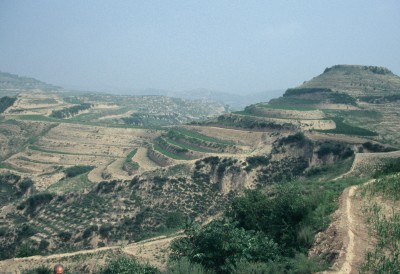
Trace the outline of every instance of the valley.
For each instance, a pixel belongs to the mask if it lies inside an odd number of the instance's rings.
[[[266,234],[281,249],[279,255],[252,261],[236,261],[226,267],[240,268],[238,263],[265,263],[272,260],[275,267],[291,267],[300,261],[314,271],[328,270],[339,273],[356,273],[356,269],[367,269],[378,262],[360,260],[368,250],[355,247],[352,252],[345,249],[358,241],[347,227],[334,218],[339,214],[342,221],[349,217],[349,206],[357,206],[359,224],[368,223],[367,206],[360,197],[372,191],[365,182],[388,178],[399,171],[399,137],[400,78],[387,69],[378,67],[338,65],[327,69],[320,75],[295,88],[288,89],[282,97],[248,106],[242,111],[230,112],[228,107],[220,103],[203,100],[191,100],[161,96],[135,96],[71,92],[34,80],[6,74],[7,84],[0,84],[2,94],[16,100],[4,100],[4,109],[0,117],[0,176],[1,184],[0,207],[0,267],[12,272],[32,268],[38,261],[47,266],[61,261],[75,271],[95,272],[116,256],[129,255],[151,263],[167,274],[170,266],[168,255],[172,253],[217,273],[230,273],[222,263],[217,266],[200,261],[176,247],[168,248],[172,240],[202,235],[202,229],[218,229],[219,222],[237,218],[236,222],[222,224],[251,242]],[[296,222],[287,219],[282,225],[277,213],[265,212],[276,226],[285,225],[289,235],[280,235],[260,219],[257,227],[240,223],[241,214],[232,215],[232,208],[242,199],[256,199],[258,194],[247,191],[259,191],[272,201],[261,210],[267,210],[269,206],[291,212],[284,199],[298,199],[302,214],[294,212]],[[398,199],[391,206],[398,209]],[[314,266],[313,255],[319,258]],[[194,236],[187,232],[197,231]],[[337,208],[343,213],[334,213]]]

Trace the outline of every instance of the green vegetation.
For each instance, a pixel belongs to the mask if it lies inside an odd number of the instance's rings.
[[[293,110],[313,110],[317,109],[313,106],[321,103],[321,100],[317,99],[302,98],[292,97],[280,97],[276,99],[271,99],[268,104],[268,108],[272,108],[279,109],[283,107],[284,109]]]
[[[266,261],[275,260],[278,254],[278,247],[274,241],[270,239],[263,234],[259,232],[246,231],[245,229],[236,227],[234,224],[228,222],[214,221],[201,228],[190,227],[186,232],[186,238],[182,238],[174,241],[171,246],[172,252],[171,259],[180,259],[182,256],[188,258],[191,262],[201,264],[207,269],[211,269],[221,273],[230,273],[234,270],[236,262],[243,258],[248,258],[252,261]]]
[[[66,168],[64,171],[66,178],[71,178],[88,172],[94,169],[96,167],[92,166],[88,166],[80,165],[78,166],[74,166]]]
[[[143,264],[137,261],[135,258],[126,256],[121,256],[113,259],[100,271],[97,273],[102,274],[130,274],[134,273],[141,274],[156,274],[160,272],[154,267],[147,264]]]
[[[363,96],[359,97],[360,100],[366,102],[370,103],[381,104],[391,102],[395,102],[400,100],[400,95],[389,95],[385,96],[383,95],[381,96]]]
[[[343,104],[356,106],[357,104],[356,99],[348,94],[344,92],[340,92],[334,91],[328,88],[295,88],[293,89],[289,89],[284,93],[283,97],[277,99],[271,100],[272,105],[285,105],[289,106],[296,105],[305,105],[322,103]],[[319,99],[312,99],[313,96]]]
[[[300,148],[304,146],[308,143],[308,144],[312,144],[312,142],[306,138],[303,132],[298,132],[292,135],[289,135],[286,137],[281,138],[279,141],[279,146],[291,144],[295,144],[299,146]]]
[[[293,89],[287,89],[283,96],[284,97],[297,96],[302,95],[306,95],[318,93],[332,93],[332,90],[327,88],[295,88]]]
[[[257,130],[264,130],[268,129],[277,130],[292,129],[295,127],[289,123],[282,124],[271,121],[257,117],[230,114],[228,115],[222,115],[218,117],[216,121],[209,121],[202,124],[209,125],[213,125],[225,127],[239,128]]]
[[[90,189],[95,184],[88,180],[88,175],[89,174],[85,173],[71,178],[63,178],[57,182],[50,185],[47,189],[47,191],[61,193],[78,192],[83,190],[84,189]]]
[[[271,157],[270,155],[266,156],[259,155],[257,156],[250,156],[246,158],[247,166],[245,170],[248,172],[260,166],[266,166],[270,163]]]
[[[163,141],[156,143],[153,144],[153,149],[158,152],[170,158],[178,160],[190,160],[190,158],[186,156],[173,153],[165,148],[165,144],[167,144],[167,142],[166,141],[162,142]],[[180,148],[176,153],[184,153],[188,151]]]
[[[139,169],[139,164],[133,161],[132,158],[136,154],[137,150],[136,148],[129,153],[123,163],[122,168],[125,171],[130,175],[135,171]]]
[[[186,236],[172,242],[172,259],[187,258],[191,263],[203,265],[206,269],[221,273],[238,273],[238,267],[243,264],[250,264],[254,269],[256,264],[265,263],[261,268],[265,271],[269,269],[281,269],[288,267],[287,271],[300,271],[293,268],[301,262],[301,267],[306,268],[303,272],[292,272],[296,273],[308,273],[322,269],[326,266],[318,262],[307,259],[305,254],[313,241],[314,235],[329,223],[326,216],[335,209],[335,196],[329,191],[324,192],[318,191],[305,192],[302,187],[291,184],[286,184],[275,186],[267,196],[258,190],[247,190],[243,197],[234,198],[232,202],[225,212],[226,220],[216,220],[202,227],[193,224],[187,227],[185,231]]]
[[[16,98],[11,98],[7,96],[0,98],[0,113],[2,113],[8,108],[13,105],[16,100]]]
[[[338,156],[340,160],[341,159],[345,159],[350,157],[354,155],[354,152],[347,144],[339,142],[331,141],[326,141],[321,144],[318,151],[317,152],[318,157],[321,158],[327,155],[331,155]]]
[[[61,110],[53,110],[50,116],[55,118],[62,119],[71,117],[79,113],[79,111],[90,109],[93,105],[88,103],[81,103],[83,104],[73,106],[71,107],[65,108]]]
[[[305,111],[312,111],[317,109],[317,108],[309,106],[293,105],[288,105],[289,101],[288,103],[289,100],[284,100],[286,101],[281,103],[287,103],[285,104],[283,104],[275,102],[274,104],[269,104],[261,105],[261,107],[269,109],[281,109],[286,110]],[[305,104],[315,103],[315,101],[310,101],[300,100],[295,101],[298,103]]]
[[[38,208],[51,202],[54,197],[55,196],[51,193],[45,192],[40,192],[42,193],[35,194],[31,196],[25,201],[18,206],[17,209],[22,210],[22,209],[26,209],[27,213],[30,214],[34,213]]]
[[[53,274],[53,271],[49,268],[45,266],[40,266],[29,270],[23,271],[22,270],[22,274]],[[65,274],[69,273],[67,272],[65,272]]]
[[[372,152],[388,152],[398,150],[392,147],[386,147],[376,143],[374,144],[370,142],[366,142],[362,144],[362,145],[364,149],[367,149]]]
[[[171,134],[179,134],[186,136],[184,137],[189,137],[200,140],[205,142],[209,142],[214,143],[225,145],[235,145],[235,143],[234,141],[224,140],[209,136],[205,135],[193,130],[189,130],[182,128],[174,128]],[[171,137],[170,135],[167,136]]]
[[[354,135],[361,136],[377,136],[379,135],[375,132],[362,128],[355,126],[350,125],[343,122],[344,118],[335,117],[334,118],[330,118],[336,123],[336,127],[335,129],[325,130],[321,130],[322,132],[340,134]]]
[[[373,204],[369,205],[364,209],[373,232],[377,239],[376,245],[374,249],[366,253],[364,262],[360,268],[360,273],[396,273],[400,273],[400,214],[394,210],[390,213],[385,212],[380,204],[374,202]],[[400,201],[400,172],[388,175],[382,175],[379,179],[363,188],[363,195],[366,195],[371,198],[382,195],[385,200],[389,200]],[[397,164],[399,161],[397,158]]]

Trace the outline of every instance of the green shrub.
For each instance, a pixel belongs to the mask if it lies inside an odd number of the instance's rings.
[[[100,235],[104,238],[108,236],[112,229],[112,225],[110,224],[103,224],[102,226],[101,224],[99,231]]]
[[[81,165],[77,166],[73,166],[65,169],[64,172],[64,173],[68,179],[69,178],[75,177],[77,176],[88,172],[95,168],[93,167],[95,166],[88,166]]]
[[[52,117],[62,119],[70,117],[75,115],[79,113],[79,111],[81,111],[89,109],[94,105],[92,104],[87,103],[83,103],[78,105],[66,108],[59,110],[53,110],[49,117]]]
[[[268,156],[259,155],[257,156],[251,156],[246,158],[247,165],[246,170],[248,172],[257,167],[262,166],[267,166],[270,162],[271,157],[270,155]]]
[[[49,203],[53,198],[54,196],[53,194],[45,192],[40,193],[36,194],[35,194],[29,197],[25,202],[21,203],[18,207],[19,210],[26,208],[26,209],[28,213],[32,213],[39,208],[39,207]]]
[[[7,96],[3,96],[5,97],[0,98],[0,113],[2,113],[8,108],[13,105],[16,100],[16,98],[11,98]]]
[[[344,134],[350,135],[365,136],[377,136],[379,135],[375,132],[362,128],[355,126],[350,125],[345,123],[343,118],[340,118],[336,117],[331,119],[336,123],[336,129],[322,130],[322,131],[327,133]]]
[[[33,186],[34,183],[33,182],[30,178],[25,178],[21,180],[18,184],[20,191],[21,194],[25,194],[28,189]]]
[[[135,273],[136,274],[153,274],[160,273],[156,268],[147,264],[142,264],[138,262],[135,258],[131,257],[124,256],[120,256],[111,260],[99,273],[100,274],[131,274]]]
[[[168,274],[211,274],[212,272],[208,270],[206,270],[201,264],[191,263],[187,258],[183,258],[175,261],[171,261],[168,265],[168,268],[166,272]]]
[[[33,256],[38,255],[40,254],[39,250],[38,250],[30,245],[26,243],[24,244],[22,244],[18,249],[16,256],[18,258]]]
[[[51,274],[54,272],[51,269],[45,266],[41,266],[34,268],[30,270],[28,270],[22,271],[22,274]]]
[[[58,236],[63,242],[66,242],[70,240],[72,236],[73,235],[69,232],[63,231],[59,233]]]
[[[233,224],[229,222],[213,221],[203,227],[189,226],[185,231],[187,237],[177,239],[172,242],[171,247],[172,252],[171,259],[176,260],[186,257],[193,263],[197,263],[202,265],[208,269],[212,269],[220,273],[231,273],[235,268],[237,263],[242,259],[246,259],[252,261],[266,261],[278,259],[279,253],[278,247],[271,238],[266,237],[263,233],[251,231],[247,231],[242,228],[238,228]]]

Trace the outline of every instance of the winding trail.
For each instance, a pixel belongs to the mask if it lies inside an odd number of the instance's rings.
[[[354,219],[352,216],[352,198],[354,195],[355,191],[357,188],[357,186],[351,186],[347,191],[346,199],[345,204],[345,211],[346,215],[347,231],[348,243],[346,249],[345,256],[345,260],[342,266],[337,273],[352,273],[355,246],[355,239],[354,241],[355,235],[353,231],[355,230],[354,223]]]
[[[165,257],[169,255],[167,250],[171,241],[180,236],[182,232],[177,233],[169,236],[162,236],[149,239],[127,245],[125,247],[119,246],[114,246],[104,247],[88,250],[83,250],[74,252],[57,254],[46,256],[35,256],[20,258],[16,258],[0,261],[0,273],[20,273],[21,269],[30,269],[39,265],[48,264],[53,260],[57,260],[61,262],[66,259],[78,255],[94,254],[105,251],[119,250],[128,255],[134,256],[142,261],[147,262],[161,269],[165,267],[162,261],[166,262]],[[163,261],[161,257],[165,258]]]

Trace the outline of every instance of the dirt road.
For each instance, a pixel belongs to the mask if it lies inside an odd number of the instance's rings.
[[[57,254],[46,256],[34,256],[22,258],[16,258],[0,261],[0,273],[19,273],[25,269],[31,269],[38,266],[45,265],[51,267],[55,262],[67,265],[66,261],[70,258],[79,255],[95,255],[100,252],[107,251],[119,250],[128,255],[137,257],[142,262],[147,262],[161,269],[164,269],[167,261],[168,253],[169,255],[168,249],[170,242],[174,239],[180,236],[180,233],[169,236],[163,236],[150,239],[127,245],[125,247],[119,246],[114,246],[98,248],[90,250],[85,250],[69,253]]]

